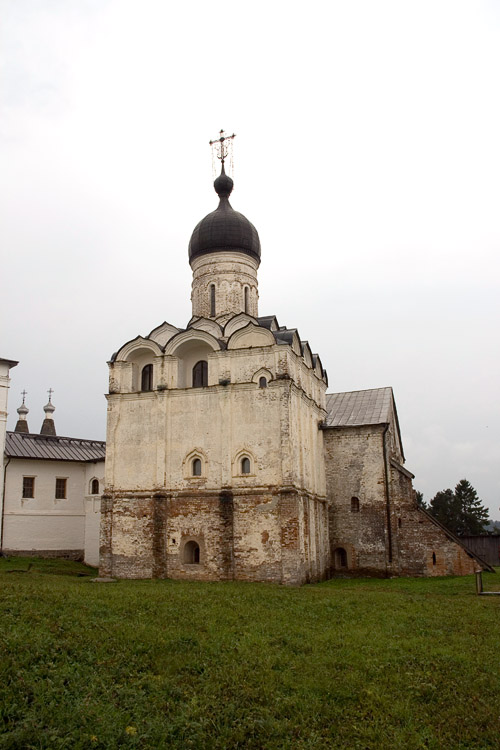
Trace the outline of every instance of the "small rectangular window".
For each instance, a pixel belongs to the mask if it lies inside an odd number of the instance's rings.
[[[31,477],[25,476],[23,478],[23,482],[22,497],[27,499],[34,498],[35,477]]]
[[[67,478],[56,478],[55,495],[55,499],[67,499]]]

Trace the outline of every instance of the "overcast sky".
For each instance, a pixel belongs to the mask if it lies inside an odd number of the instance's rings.
[[[255,224],[261,237],[260,315],[275,314],[280,324],[298,328],[328,369],[330,392],[393,386],[398,409],[407,463],[426,499],[467,477],[494,518],[500,518],[500,357],[499,346],[500,292],[500,2],[410,1],[206,2],[155,0],[1,0],[0,204],[2,245],[1,356],[20,361],[12,373],[8,428],[14,429],[21,390],[26,387],[30,430],[39,431],[49,386],[54,389],[55,419],[59,435],[105,439],[107,360],[127,340],[150,331],[164,320],[184,328],[191,315],[187,246],[194,224],[216,207],[209,142],[221,128],[236,133],[233,205]]]

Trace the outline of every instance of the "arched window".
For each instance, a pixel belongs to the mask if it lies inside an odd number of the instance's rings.
[[[245,285],[244,292],[244,312],[248,314],[249,310],[249,287]]]
[[[151,391],[153,388],[153,364],[149,364],[144,366],[141,373],[141,391]]]
[[[334,556],[335,564],[335,568],[338,569],[347,568],[347,554],[345,548],[336,548]]]
[[[95,495],[99,494],[99,480],[97,479],[92,479],[91,484],[91,490],[90,494]]]
[[[267,381],[266,377],[262,376],[259,379],[259,387],[262,388],[267,388]]]
[[[184,563],[191,564],[200,564],[200,548],[198,544],[194,541],[190,541],[185,544],[183,554],[183,559]]]
[[[192,462],[192,476],[201,476],[202,470],[202,464],[200,459],[199,458],[195,458]]]
[[[194,365],[192,373],[192,387],[203,387],[208,385],[208,364],[206,360],[201,360]]]
[[[359,500],[357,497],[352,497],[351,500],[351,512],[356,513],[358,513],[360,509],[360,505]]]
[[[209,288],[210,300],[210,317],[215,317],[216,313],[216,306],[215,289],[215,285],[211,284]]]
[[[241,473],[244,474],[250,474],[251,467],[250,460],[248,457],[243,457],[241,460]]]

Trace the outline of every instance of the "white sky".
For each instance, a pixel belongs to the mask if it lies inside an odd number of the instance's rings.
[[[222,128],[236,133],[233,205],[255,224],[261,237],[260,314],[276,314],[281,325],[294,326],[320,355],[330,377],[329,392],[394,386],[407,462],[427,500],[466,476],[496,519],[500,516],[500,354],[499,350],[500,266],[500,2],[419,0],[413,2],[263,1],[225,3],[153,0],[0,0],[0,210],[3,241],[0,356],[21,361],[12,372],[9,429],[14,428],[20,391],[26,387],[30,430],[40,430],[48,387],[53,387],[58,434],[104,439],[108,358],[126,341],[164,321],[184,327],[191,316],[187,247],[194,224],[217,206],[208,141]]]

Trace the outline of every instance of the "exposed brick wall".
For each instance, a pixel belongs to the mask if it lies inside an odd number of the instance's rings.
[[[147,497],[117,495],[102,502],[103,512],[101,559],[101,575],[131,578],[169,577],[174,579],[267,581],[295,585],[324,578],[328,569],[328,546],[325,534],[326,507],[324,501],[294,490],[257,493],[253,491],[233,495],[232,491],[213,492],[199,491],[176,493],[160,493]],[[200,562],[194,563],[185,561],[185,546],[191,541],[200,546]]]
[[[327,497],[330,504],[329,513],[330,545],[333,574],[358,575],[392,575],[413,576],[458,575],[473,573],[477,565],[464,549],[417,507],[410,474],[399,464],[401,456],[395,448],[393,430],[386,430],[384,425],[331,429],[324,431],[327,481]],[[352,512],[351,498],[359,499],[359,512]],[[341,559],[340,550],[345,550],[345,559]],[[347,562],[347,567],[341,566],[341,562]]]

